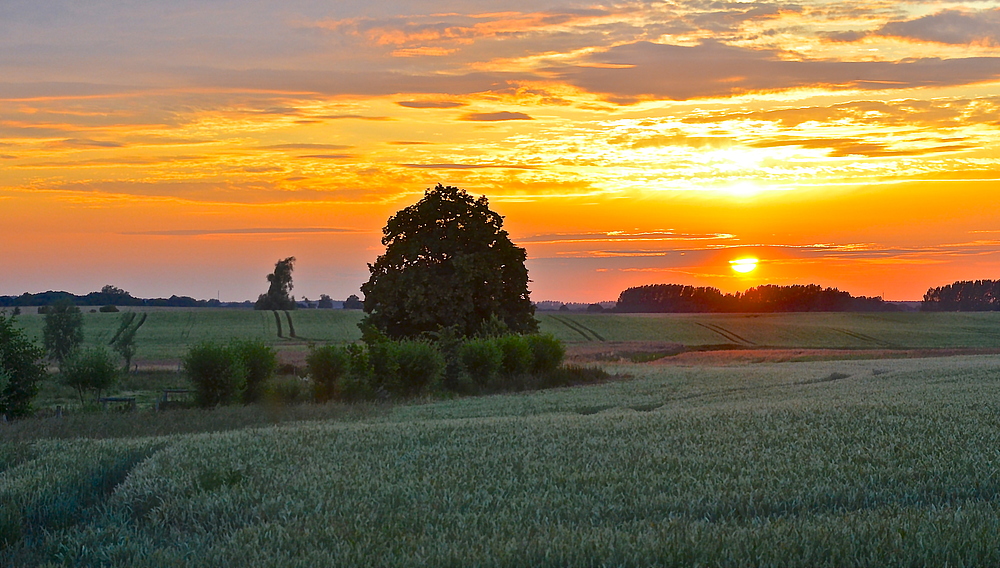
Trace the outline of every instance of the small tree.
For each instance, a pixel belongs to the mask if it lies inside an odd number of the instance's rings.
[[[322,309],[333,309],[333,302],[330,296],[326,294],[321,294],[319,300],[317,304],[317,308]]]
[[[8,318],[0,311],[0,413],[12,418],[27,416],[31,411],[31,402],[38,390],[38,385],[45,376],[45,369],[41,361],[45,354],[44,350],[33,344],[22,331],[14,326],[14,318]]]
[[[260,295],[255,305],[256,310],[294,310],[296,306],[294,297],[290,296],[290,292],[293,287],[292,280],[293,265],[296,259],[292,257],[277,261],[273,274],[266,275],[270,285],[268,291]]]
[[[131,362],[136,352],[135,337],[138,330],[144,323],[147,318],[147,314],[143,312],[140,318],[133,312],[125,312],[120,318],[118,330],[112,338],[109,344],[122,358],[124,362],[124,370],[127,374],[131,368]]]
[[[116,382],[118,378],[118,367],[112,356],[103,346],[91,349],[74,351],[65,361],[61,370],[62,379],[65,384],[77,390],[82,406],[84,402],[84,392],[89,391],[95,392],[95,398],[100,398],[102,392],[111,388]]]
[[[45,313],[43,335],[45,348],[51,359],[57,362],[61,367],[66,358],[83,342],[83,316],[79,308],[66,298],[49,306]]]

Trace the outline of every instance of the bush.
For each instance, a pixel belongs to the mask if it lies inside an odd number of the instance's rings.
[[[243,340],[233,342],[230,347],[235,357],[239,359],[246,371],[245,385],[242,391],[242,402],[247,403],[257,402],[263,395],[265,383],[273,377],[277,364],[277,358],[273,349],[259,340]]]
[[[303,402],[308,399],[307,390],[307,382],[295,376],[285,376],[281,377],[273,377],[262,387],[262,398],[268,401],[281,404],[294,404]]]
[[[550,334],[542,335],[530,335],[525,337],[532,353],[532,372],[536,374],[544,374],[554,372],[561,364],[565,354],[565,349],[561,342]]]
[[[386,390],[393,394],[404,396],[411,396],[419,394],[431,387],[439,387],[445,367],[445,361],[443,355],[431,344],[426,342],[405,340],[395,344],[393,350],[397,365],[397,371],[392,381],[385,384]]]
[[[346,350],[349,361],[349,370],[340,383],[340,397],[345,400],[363,400],[375,398],[376,391],[373,385],[373,377],[369,353],[361,345],[347,345]]]
[[[110,305],[104,305],[99,308],[99,312],[104,313],[115,313],[119,312],[119,310],[116,306],[112,305],[108,304]]]
[[[11,418],[17,418],[29,415],[31,411],[31,402],[37,393],[39,384],[45,376],[45,370],[41,360],[44,356],[44,351],[30,341],[22,331],[14,326],[14,318],[7,318],[0,312],[0,414],[4,414]]]
[[[87,391],[95,391],[95,398],[99,398],[102,392],[111,388],[118,380],[119,370],[117,362],[109,352],[101,346],[91,349],[74,351],[65,361],[61,369],[62,381],[67,385],[77,390],[82,405],[85,403],[83,394]]]
[[[236,401],[246,382],[247,370],[242,361],[230,347],[208,342],[190,348],[183,361],[184,370],[194,384],[196,392],[196,402],[203,407],[211,407]]]
[[[382,340],[367,344],[367,350],[369,366],[371,375],[370,382],[372,389],[377,393],[383,393],[389,389],[394,381],[399,369],[399,364],[396,358],[397,343],[389,340]]]
[[[501,367],[504,375],[509,378],[524,375],[532,371],[532,350],[525,336],[515,335],[506,335],[495,339],[502,353],[502,363]]]
[[[503,353],[495,339],[473,339],[465,342],[458,350],[458,356],[465,374],[470,382],[481,389],[487,387],[498,375],[502,369]]]
[[[350,369],[350,359],[347,352],[343,347],[335,345],[327,345],[312,350],[307,358],[307,363],[315,397],[318,402],[325,402],[338,397],[340,382]]]

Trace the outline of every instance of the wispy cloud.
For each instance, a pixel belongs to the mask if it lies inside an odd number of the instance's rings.
[[[913,40],[958,45],[970,45],[975,44],[991,46],[1000,46],[1000,8],[975,11],[949,9],[910,20],[888,22],[873,34]]]
[[[366,232],[354,229],[321,227],[313,227],[309,228],[244,228],[222,229],[184,229],[157,231],[125,232],[121,234],[130,235],[167,236],[200,236],[223,235],[255,235],[278,234],[328,234],[359,233]]]
[[[305,149],[328,150],[340,150],[349,149],[353,147],[349,145],[329,144],[305,143],[291,143],[285,144],[263,146],[262,149],[277,150],[301,150]]]
[[[443,100],[419,100],[415,101],[400,101],[396,103],[401,107],[420,109],[449,109],[467,106],[467,104],[459,101]]]
[[[510,164],[470,164],[448,163],[433,163],[429,164],[399,164],[406,168],[425,169],[453,169],[457,170],[476,169],[537,169],[538,166]]]
[[[679,233],[670,231],[637,232],[621,231],[611,231],[607,232],[533,235],[518,239],[519,242],[539,244],[593,243],[598,242],[642,242],[661,241],[665,242],[688,241],[717,240],[727,240],[734,239],[735,235],[723,233]]]
[[[67,139],[50,143],[49,146],[60,146],[80,148],[120,148],[125,145],[121,142],[106,140],[78,139]]]
[[[610,100],[627,103],[645,99],[687,100],[702,97],[725,97],[743,93],[776,91],[806,87],[821,87],[834,90],[845,89],[880,90],[935,86],[962,85],[1000,79],[1000,57],[974,57],[955,59],[928,58],[897,61],[876,61],[784,60],[774,51],[729,46],[717,41],[707,40],[695,46],[668,45],[649,42],[640,42],[619,46],[587,56],[581,63],[590,64],[550,68],[553,75],[588,91],[603,94]],[[594,64],[615,64],[610,68]]]
[[[462,116],[462,120],[471,121],[479,121],[486,122],[520,120],[532,120],[532,117],[522,112],[516,112],[502,111],[500,112],[476,113],[468,113]]]
[[[314,154],[312,155],[303,155],[298,157],[302,159],[336,160],[349,159],[358,157],[354,154]]]

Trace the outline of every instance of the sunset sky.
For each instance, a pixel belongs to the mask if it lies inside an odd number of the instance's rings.
[[[612,301],[624,287],[658,282],[713,286],[729,292],[761,284],[819,284],[893,300],[919,300],[928,287],[966,279],[1000,278],[1000,2],[867,1],[733,2],[699,0],[592,2],[575,1],[189,0],[3,1],[0,8],[0,295],[56,289],[86,294],[110,283],[141,297],[180,295],[227,300],[254,299],[268,287],[264,277],[281,257],[297,256],[293,294],[345,298],[367,280],[386,218],[439,182],[487,196],[516,243],[526,248],[533,300]],[[748,256],[760,259],[755,271],[736,273],[729,261]]]

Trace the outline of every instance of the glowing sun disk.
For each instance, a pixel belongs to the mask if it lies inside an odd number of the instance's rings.
[[[743,258],[729,261],[732,269],[737,272],[744,273],[748,273],[752,271],[757,267],[758,259],[754,258]]]

